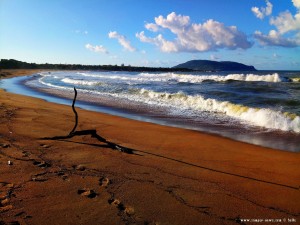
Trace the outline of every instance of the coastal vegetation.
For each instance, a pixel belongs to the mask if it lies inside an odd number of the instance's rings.
[[[66,70],[96,70],[119,71],[134,71],[139,72],[143,71],[152,72],[182,72],[205,71],[256,71],[256,69],[252,66],[245,65],[241,63],[228,61],[220,62],[208,60],[192,60],[178,65],[173,67],[140,67],[128,65],[127,66],[123,64],[119,65],[93,65],[71,64],[51,64],[47,63],[41,64],[24,62],[12,59],[1,59],[0,64],[0,69],[43,69]]]
[[[0,69],[37,69],[70,70],[96,70],[119,71],[137,71],[135,72],[144,71],[154,72],[159,71],[165,72],[188,71],[192,71],[191,69],[179,68],[154,67],[143,67],[129,66],[131,65],[126,66],[123,64],[119,65],[121,66],[115,65],[93,65],[71,64],[55,64],[43,63],[45,64],[29,63],[20,61],[12,59],[1,59],[0,64]]]

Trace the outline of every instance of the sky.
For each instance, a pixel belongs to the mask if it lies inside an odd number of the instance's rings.
[[[0,59],[14,59],[22,61],[38,63],[57,63],[99,65],[122,65],[161,67],[171,67],[184,62],[195,59],[205,59],[219,61],[235,61],[254,66],[258,69],[265,70],[300,70],[300,0],[0,0]]]

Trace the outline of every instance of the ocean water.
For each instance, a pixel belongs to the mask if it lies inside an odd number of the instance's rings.
[[[203,131],[220,135],[241,141],[278,149],[299,152],[300,148],[300,72],[270,72],[266,71],[260,72],[238,73],[209,72],[205,73],[155,73],[84,71],[60,71],[56,72],[44,72],[30,77],[21,83],[25,86],[48,95],[73,99],[73,87],[77,88],[79,101],[88,106],[98,106],[100,111],[104,107],[112,112],[117,111],[122,112],[123,116],[168,125]]]

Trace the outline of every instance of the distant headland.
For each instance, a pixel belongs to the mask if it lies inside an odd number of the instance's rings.
[[[217,62],[219,61],[203,60],[192,60],[178,65],[172,68],[181,69],[189,69],[199,71],[256,71],[255,67],[253,66],[249,66],[241,63],[228,61],[223,61]]]
[[[123,64],[119,66],[117,65],[92,65],[70,64],[51,64],[47,63],[41,64],[24,62],[12,59],[1,59],[0,64],[0,69],[43,69],[66,70],[95,70],[118,71],[130,71],[141,72],[145,71],[152,72],[182,72],[205,71],[256,71],[255,66],[250,66],[235,62],[226,61],[220,62],[208,60],[192,60],[178,65],[171,68],[167,67],[146,67],[126,66]]]

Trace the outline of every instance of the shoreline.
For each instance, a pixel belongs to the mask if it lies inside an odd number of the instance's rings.
[[[30,97],[8,93],[0,89],[0,118],[3,125],[0,129],[0,175],[1,219],[5,222],[17,221],[21,224],[39,224],[42,220],[49,224],[146,224],[199,224],[199,220],[206,224],[234,224],[241,219],[262,218],[266,219],[293,218],[299,221],[300,183],[299,154],[252,145],[205,133],[132,120],[102,113],[76,109],[79,115],[78,131],[94,129],[100,135],[109,141],[135,150],[133,155],[113,150],[106,145],[88,136],[79,136],[63,140],[45,140],[41,138],[68,135],[74,124],[74,115],[70,106],[61,105]],[[10,71],[12,76],[25,75],[33,71]],[[9,191],[10,197],[1,196]],[[8,161],[12,161],[12,165],[8,165]]]
[[[295,133],[288,133],[276,130],[270,131],[261,131],[256,127],[240,132],[240,127],[225,127],[208,123],[206,124],[201,121],[196,121],[192,122],[184,118],[178,120],[175,116],[170,115],[166,116],[155,113],[149,114],[147,110],[147,106],[142,107],[137,111],[132,110],[130,106],[119,108],[113,105],[114,99],[105,99],[109,97],[100,97],[104,99],[97,99],[94,101],[99,101],[103,103],[92,104],[85,99],[86,95],[83,91],[78,97],[76,104],[76,106],[90,111],[94,111],[136,120],[143,121],[165,126],[197,131],[204,133],[227,138],[240,142],[252,144],[263,147],[292,152],[299,152],[298,143],[299,145],[298,137],[299,135]],[[23,79],[22,81],[11,81],[4,84],[4,85],[8,85],[8,89],[10,92],[43,99],[47,101],[66,105],[70,105],[73,98],[73,92],[64,95],[64,93],[57,91],[53,93],[46,89],[41,91],[37,88],[26,86],[20,86],[15,82],[22,83],[27,81]],[[35,73],[40,72],[38,69]],[[28,73],[28,75],[32,75],[32,73]],[[278,140],[277,137],[281,137]]]

